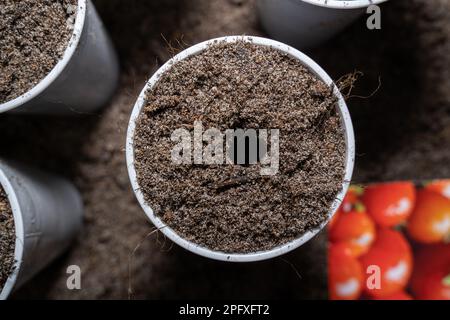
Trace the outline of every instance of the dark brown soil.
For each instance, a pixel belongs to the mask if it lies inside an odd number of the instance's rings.
[[[25,93],[39,83],[53,68],[62,57],[72,33],[74,18],[76,11],[77,0],[46,0],[42,1],[28,0],[2,0],[0,6],[0,104],[9,101]]]
[[[9,202],[5,193],[2,187],[0,185],[0,292],[13,269],[14,263],[15,238],[15,229],[13,216],[11,208]]]
[[[128,299],[128,265],[130,253],[152,228],[135,199],[128,180],[124,151],[127,124],[133,106],[149,75],[170,57],[164,37],[175,46],[181,37],[190,45],[214,37],[235,34],[265,35],[259,28],[253,1],[242,1],[241,6],[225,0],[93,0],[119,51],[122,65],[121,85],[114,99],[100,116],[64,119],[23,117],[8,115],[0,115],[0,156],[14,158],[61,174],[73,180],[82,192],[85,205],[85,228],[74,248],[15,295],[16,299]],[[450,2],[446,0],[394,0],[386,3],[382,10],[382,30],[368,31],[364,17],[329,43],[308,52],[335,80],[356,69],[365,72],[353,93],[366,96],[375,91],[380,76],[382,86],[373,97],[366,99],[353,98],[348,101],[357,137],[357,157],[354,180],[363,182],[404,179],[450,178],[450,24]],[[148,238],[137,251],[131,268],[134,297],[142,299],[223,298],[323,299],[327,297],[326,236],[322,234],[285,257],[259,263],[245,264],[222,263],[200,258],[175,246],[168,252],[163,252],[155,237]],[[68,265],[78,264],[82,270],[82,289],[70,291],[66,286]],[[300,275],[300,279],[289,263],[293,263]]]
[[[339,117],[336,112],[337,100],[328,86],[313,75],[297,60],[274,49],[240,41],[234,44],[216,43],[200,54],[176,63],[147,94],[147,102],[138,120],[134,139],[135,164],[140,188],[146,200],[158,216],[184,238],[213,250],[231,253],[244,253],[268,250],[300,237],[305,232],[318,227],[327,219],[331,205],[342,188],[345,158],[345,140]],[[170,136],[178,128],[193,128],[195,121],[201,121],[204,130],[214,128],[223,133],[229,129],[280,129],[279,169],[273,176],[261,175],[261,164],[241,165],[209,165],[192,163],[179,165],[172,161],[171,154],[174,144]]]

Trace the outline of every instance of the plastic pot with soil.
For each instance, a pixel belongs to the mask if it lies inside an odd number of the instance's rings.
[[[126,146],[127,165],[133,189],[142,208],[157,229],[177,244],[196,254],[221,261],[246,262],[269,259],[286,253],[304,244],[322,230],[337,209],[351,179],[355,152],[352,123],[343,97],[326,72],[306,55],[285,44],[260,37],[230,36],[199,43],[179,53],[160,68],[150,79],[137,100],[129,123]]]
[[[347,26],[364,14],[370,5],[378,5],[388,0],[351,0],[347,1],[337,0],[261,0],[257,1],[259,14],[263,27],[273,38],[287,43],[300,49],[313,47],[322,43],[341,31]]]
[[[76,114],[93,112],[103,106],[111,97],[116,87],[119,70],[117,57],[111,42],[91,0],[70,0],[38,2],[29,0],[19,1],[8,0],[0,4],[1,20],[0,24],[1,44],[0,60],[2,67],[0,78],[0,113],[8,111],[31,114]]]
[[[64,251],[68,248],[80,230],[82,225],[83,206],[80,195],[73,185],[63,179],[21,165],[0,160],[0,248],[1,252],[0,259],[0,300],[7,299],[10,294],[30,279]]]

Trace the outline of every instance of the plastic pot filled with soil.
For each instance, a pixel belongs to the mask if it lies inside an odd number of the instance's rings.
[[[7,299],[13,290],[17,289],[42,269],[65,250],[75,238],[81,228],[83,211],[81,198],[77,190],[68,182],[58,177],[19,165],[0,160],[0,300]]]
[[[232,36],[210,40],[184,50],[161,67],[151,78],[137,100],[129,124],[126,149],[128,170],[133,188],[143,210],[157,228],[175,243],[197,254],[217,260],[243,262],[268,259],[288,252],[304,244],[322,229],[337,209],[351,179],[354,159],[354,140],[352,124],[344,99],[328,75],[312,60],[294,48],[276,41],[257,37]]]
[[[388,0],[351,0],[347,1],[339,0],[259,0],[257,3],[261,22],[265,30],[275,39],[285,42],[298,48],[306,48],[313,47],[322,43],[341,31],[359,17],[364,14],[370,5],[378,5]]]
[[[118,61],[112,45],[91,1],[87,0],[53,0],[45,1],[23,0],[1,0],[0,9],[0,113],[7,111],[48,114],[76,114],[95,111],[106,103],[114,91],[118,80]]]

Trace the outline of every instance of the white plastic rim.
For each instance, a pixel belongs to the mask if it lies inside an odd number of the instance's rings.
[[[14,264],[14,269],[8,278],[3,288],[4,289],[0,288],[0,300],[5,300],[9,296],[13,289],[16,283],[23,259],[24,230],[24,226],[20,206],[14,189],[6,176],[2,170],[0,170],[0,185],[3,189],[6,194],[11,208],[13,213],[14,222],[16,239],[15,243]]]
[[[355,155],[355,142],[352,121],[344,99],[332,80],[325,71],[310,58],[298,50],[283,43],[265,38],[249,36],[227,36],[206,41],[195,45],[179,53],[163,65],[150,79],[140,94],[133,109],[129,123],[126,142],[126,156],[128,172],[134,192],[144,212],[155,226],[166,236],[181,247],[201,256],[216,260],[232,262],[252,262],[270,259],[287,253],[299,247],[307,242],[323,229],[337,210],[349,187],[353,171]],[[346,146],[346,158],[345,175],[342,185],[342,189],[331,206],[328,220],[315,229],[307,232],[295,240],[270,250],[251,253],[235,254],[211,250],[189,241],[181,237],[158,217],[147,203],[139,186],[134,165],[134,137],[136,126],[136,122],[146,101],[146,92],[156,84],[164,73],[168,72],[175,63],[206,50],[209,46],[220,41],[231,43],[239,41],[246,41],[258,45],[270,47],[284,52],[297,59],[312,72],[328,85],[333,85],[335,94],[338,98],[338,109],[345,132]]]
[[[61,74],[72,58],[78,46],[86,20],[87,0],[78,0],[77,11],[73,32],[68,43],[62,58],[60,60],[54,67],[38,84],[22,95],[12,100],[6,102],[0,105],[0,113],[2,113],[17,108],[38,96],[54,82]]]
[[[290,0],[293,1],[300,1],[308,3],[314,5],[330,8],[339,9],[352,9],[365,8],[371,5],[377,5],[387,1],[388,0],[350,0],[346,1],[338,0]]]

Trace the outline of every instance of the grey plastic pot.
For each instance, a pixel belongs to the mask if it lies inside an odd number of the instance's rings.
[[[38,114],[57,114],[64,115],[94,112],[105,104],[111,97],[118,83],[119,69],[117,57],[111,42],[91,0],[78,0],[77,14],[74,26],[73,34],[62,58],[47,76],[34,87],[19,97],[0,105],[0,113],[9,111],[17,113]]]
[[[212,259],[229,262],[250,262],[270,259],[287,253],[305,244],[324,228],[329,220],[325,222],[315,229],[309,231],[290,242],[267,251],[263,251],[243,254],[231,254],[213,250],[201,246],[183,238],[161,220],[146,201],[139,185],[134,163],[134,137],[138,118],[145,105],[146,94],[159,80],[164,73],[170,72],[170,68],[177,62],[204,51],[211,45],[219,41],[233,42],[240,41],[246,41],[257,45],[270,47],[281,51],[298,60],[314,74],[328,85],[332,85],[333,81],[323,69],[310,58],[301,52],[285,44],[265,38],[249,36],[229,36],[206,41],[195,45],[181,52],[167,62],[152,76],[143,89],[133,109],[128,128],[126,144],[126,155],[128,171],[132,187],[137,198],[146,215],[157,228],[172,241],[184,248],[196,254]],[[342,189],[331,206],[329,212],[329,219],[335,214],[349,186],[353,171],[355,156],[355,142],[352,121],[344,99],[335,85],[334,93],[338,99],[337,110],[340,116],[342,125],[345,131],[346,147],[345,174],[342,184]]]
[[[82,225],[83,208],[80,195],[73,185],[66,181],[53,175],[41,172],[21,165],[0,160],[0,184],[6,193],[13,212],[16,236],[15,247],[15,268],[0,293],[0,300],[7,299],[13,290],[17,289],[63,252],[74,240]]]
[[[378,5],[388,0],[351,0],[347,1],[339,0],[258,0],[257,2],[261,23],[270,36],[277,40],[285,42],[297,48],[301,49],[313,47],[322,43],[341,31],[359,17],[364,14],[369,6],[373,4]]]

